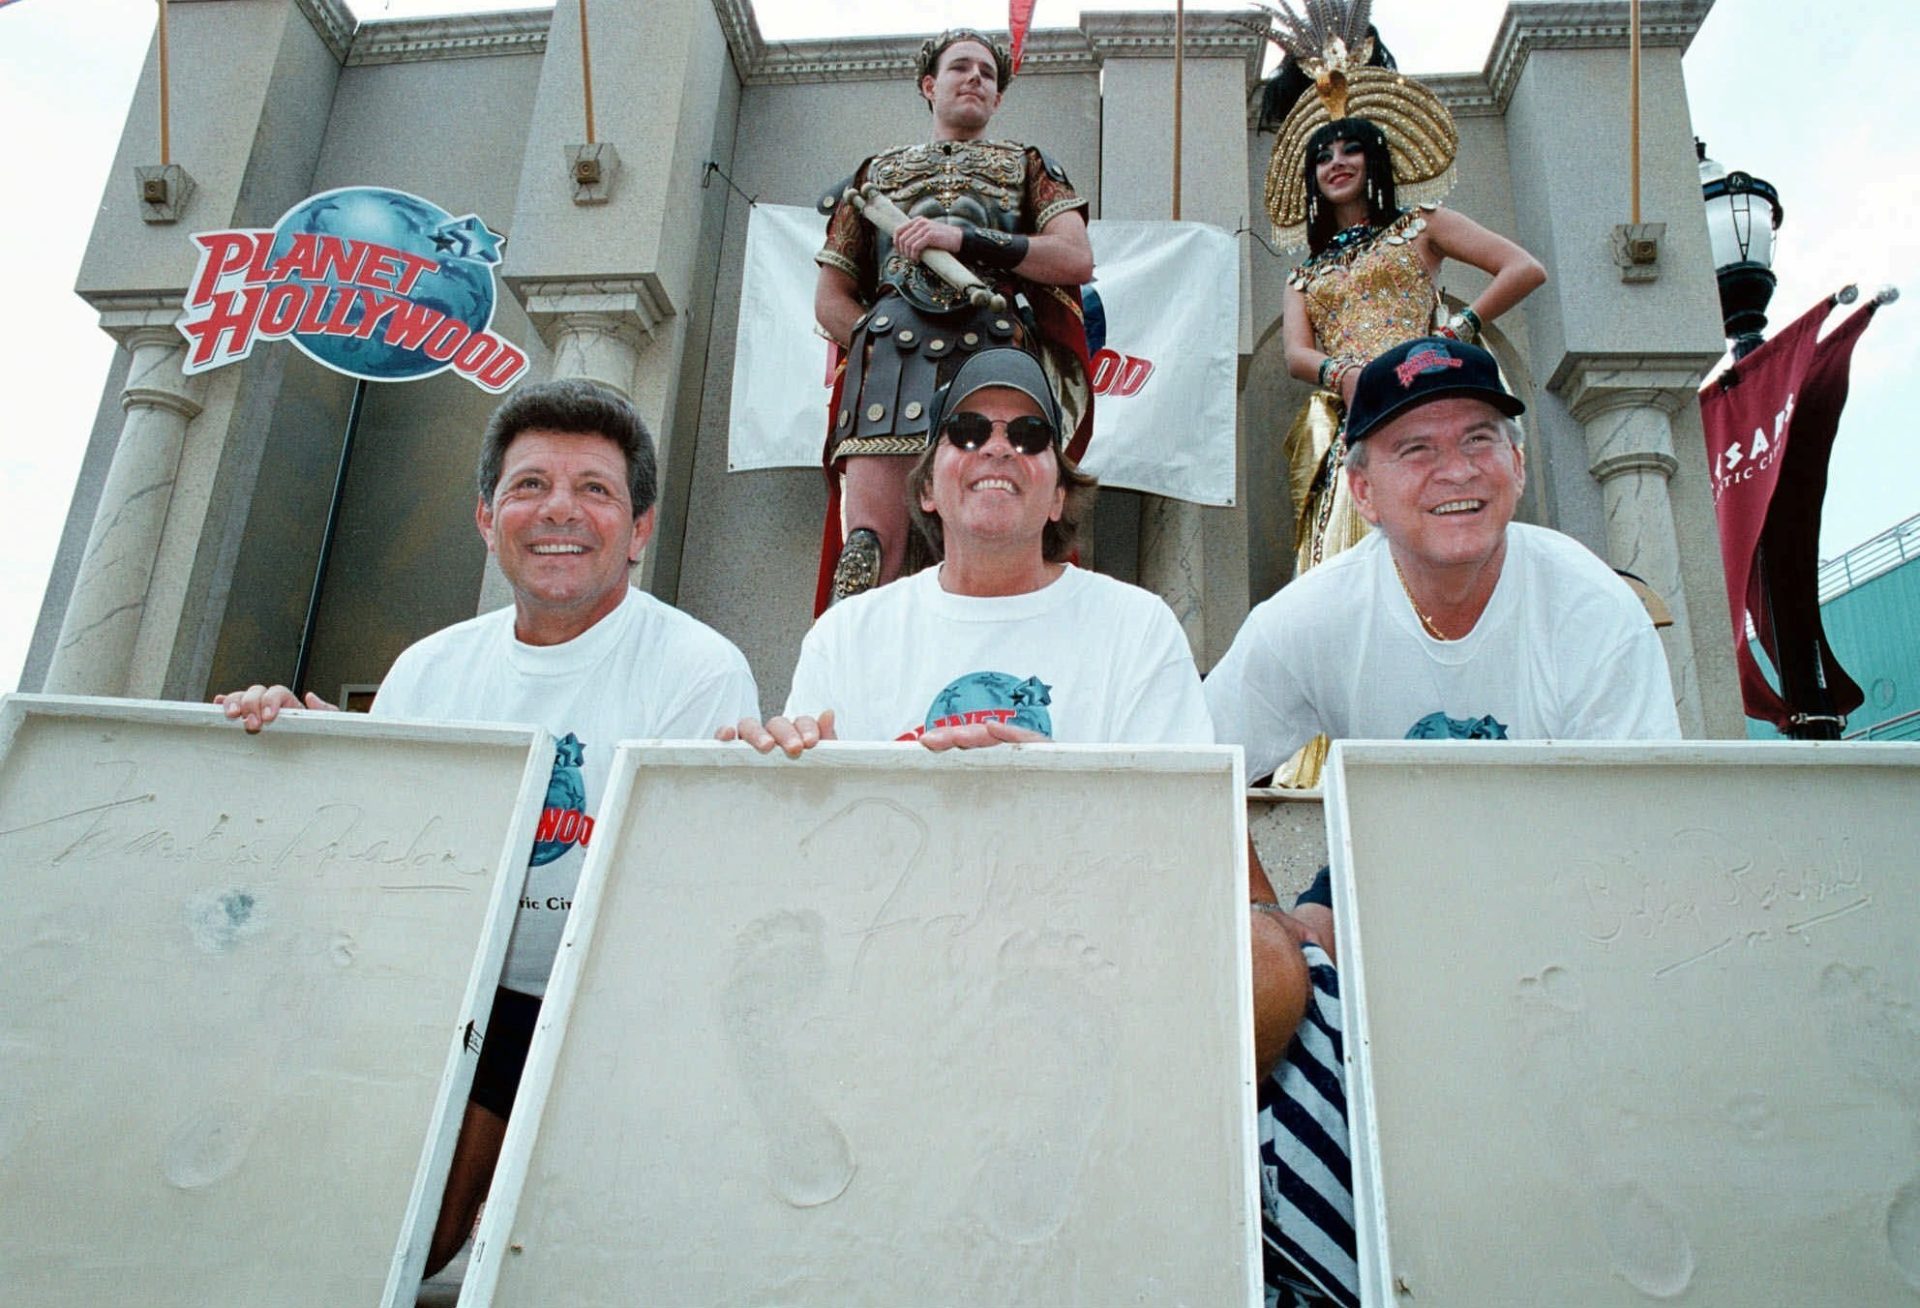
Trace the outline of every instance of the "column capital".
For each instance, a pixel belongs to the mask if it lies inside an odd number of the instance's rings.
[[[508,278],[508,282],[546,344],[556,349],[561,336],[596,332],[617,337],[636,353],[676,310],[657,278],[649,274],[635,277],[587,279]]]
[[[145,407],[163,409],[190,421],[202,413],[206,382],[204,374],[189,376],[180,370],[187,344],[170,319],[165,325],[147,324],[124,329],[119,335],[121,345],[132,357],[120,400],[123,410]]]
[[[1585,424],[1606,411],[1621,408],[1650,408],[1670,416],[1688,403],[1697,403],[1698,384],[1719,356],[1699,354],[1624,355],[1568,353],[1550,377],[1546,387],[1561,398],[1575,418]]]

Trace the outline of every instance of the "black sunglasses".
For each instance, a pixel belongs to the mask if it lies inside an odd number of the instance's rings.
[[[949,417],[942,423],[941,434],[957,448],[969,452],[978,450],[988,442],[996,426],[1003,426],[1009,446],[1022,455],[1036,455],[1049,448],[1054,442],[1054,427],[1043,416],[1025,415],[1002,421],[990,419],[986,415],[974,412],[960,412]]]

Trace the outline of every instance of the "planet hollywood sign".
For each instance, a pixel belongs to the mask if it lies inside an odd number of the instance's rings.
[[[178,327],[190,345],[182,369],[190,375],[246,359],[257,341],[287,339],[318,363],[351,376],[374,381],[411,381],[450,369],[491,393],[503,392],[527,372],[527,353],[489,330],[497,300],[494,272],[504,239],[471,214],[458,218],[421,197],[386,188],[348,187],[317,194],[292,207],[271,229],[233,229],[195,234],[200,256]]]

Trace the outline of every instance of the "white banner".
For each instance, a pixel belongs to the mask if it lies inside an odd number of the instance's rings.
[[[1095,426],[1084,467],[1104,483],[1209,505],[1234,503],[1239,266],[1236,240],[1222,229],[1198,223],[1096,221],[1089,226],[1097,280],[1087,291],[1089,336],[1094,352]],[[825,218],[810,208],[759,204],[750,217],[735,353],[730,422],[729,469],[819,466],[826,429],[828,344],[814,329],[813,298],[818,269],[811,257],[824,241]]]

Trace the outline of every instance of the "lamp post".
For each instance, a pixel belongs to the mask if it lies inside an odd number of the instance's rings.
[[[1731,339],[1736,362],[1762,344],[1767,306],[1777,284],[1771,269],[1775,234],[1784,216],[1776,189],[1769,183],[1743,172],[1731,171],[1707,156],[1705,143],[1696,138],[1701,183],[1727,338]]]

